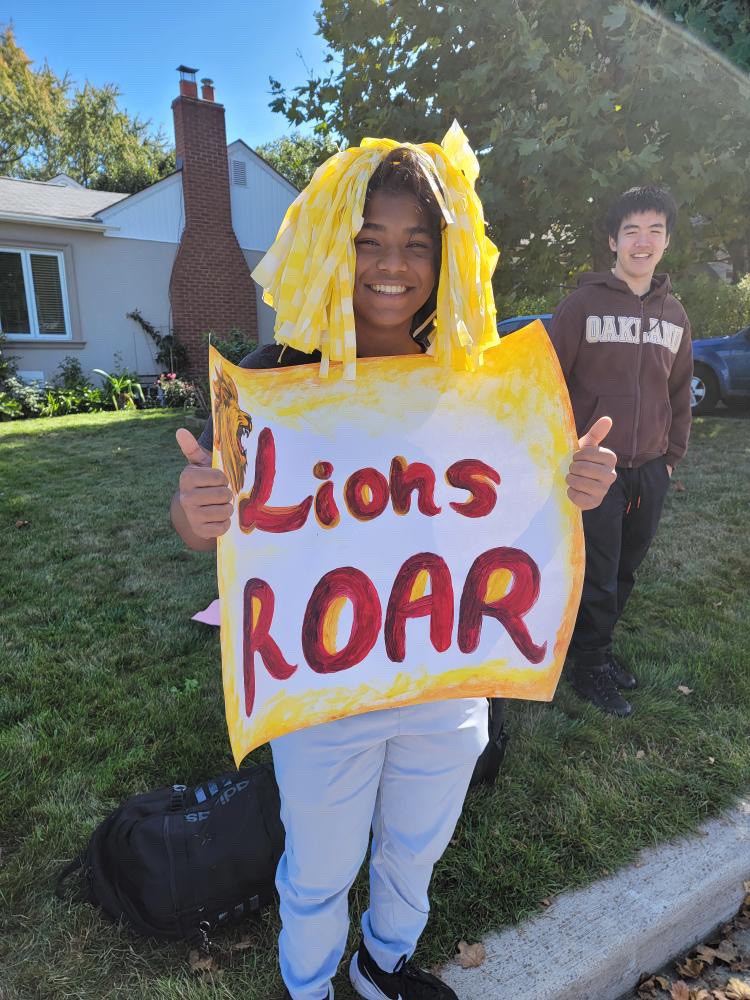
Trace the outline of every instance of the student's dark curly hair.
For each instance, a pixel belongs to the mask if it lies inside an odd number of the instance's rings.
[[[398,195],[408,194],[414,197],[424,215],[425,223],[433,240],[434,252],[434,269],[436,277],[435,287],[426,303],[415,315],[412,322],[412,330],[417,330],[435,310],[437,301],[437,287],[440,271],[442,255],[442,230],[444,222],[440,208],[430,185],[414,154],[408,148],[398,147],[390,152],[378,166],[372,175],[368,184],[365,200],[365,212],[369,199],[377,192]]]
[[[622,222],[629,216],[651,210],[664,215],[666,219],[666,232],[668,237],[673,230],[677,216],[677,207],[674,199],[670,193],[665,189],[653,186],[643,186],[630,188],[622,194],[611,204],[606,217],[606,228],[609,236],[616,240]]]

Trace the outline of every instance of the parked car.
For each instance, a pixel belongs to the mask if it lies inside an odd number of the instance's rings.
[[[732,407],[750,406],[750,325],[732,335],[693,341],[694,372],[691,387],[691,405],[693,414],[698,415],[712,412],[720,400]]]
[[[552,313],[546,313],[544,314],[537,314],[511,317],[498,323],[498,331],[501,337],[505,336],[529,324],[539,318],[549,332]]]

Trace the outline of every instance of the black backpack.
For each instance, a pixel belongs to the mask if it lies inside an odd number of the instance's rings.
[[[84,852],[62,870],[57,882],[57,894],[61,896],[63,883],[74,871],[82,869],[85,876],[84,898],[114,920],[123,920],[139,933],[149,937],[187,941],[205,950],[212,930],[258,911],[275,899],[274,877],[284,844],[284,830],[280,818],[280,799],[271,764],[254,766],[228,773],[190,789],[183,785],[168,786],[130,798],[97,826]],[[505,731],[503,699],[488,699],[489,742],[476,764],[470,785],[492,784],[498,775],[508,737]]]
[[[470,787],[482,784],[492,785],[496,779],[505,754],[508,736],[505,726],[504,698],[489,698],[488,703],[488,717],[489,740],[488,745],[478,759],[470,783]]]
[[[205,949],[210,931],[255,912],[275,899],[274,877],[284,843],[279,794],[271,765],[258,765],[231,772],[193,788],[176,785],[141,794],[126,801],[95,829],[85,851],[61,872],[56,887],[59,896],[66,877],[81,867],[86,877],[85,898],[115,920],[123,920],[143,936],[186,941]]]

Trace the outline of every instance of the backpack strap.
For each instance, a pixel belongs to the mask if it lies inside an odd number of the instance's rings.
[[[185,805],[187,797],[187,786],[183,784],[175,784],[172,787],[169,809],[171,811],[180,811]]]
[[[64,884],[71,874],[86,866],[86,852],[82,852],[60,871],[55,882],[55,894],[60,900],[64,899]]]

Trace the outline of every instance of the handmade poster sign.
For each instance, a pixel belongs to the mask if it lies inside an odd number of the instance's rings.
[[[487,351],[478,372],[450,371],[425,355],[359,360],[356,381],[343,380],[341,365],[322,379],[317,365],[250,371],[233,366],[211,348],[210,367],[215,434],[214,464],[225,471],[236,499],[230,529],[217,541],[224,691],[231,744],[237,764],[251,749],[283,733],[356,713],[433,700],[485,695],[551,700],[556,686],[578,606],[584,562],[580,513],[566,497],[565,472],[576,443],[574,422],[556,356],[538,321]]]

